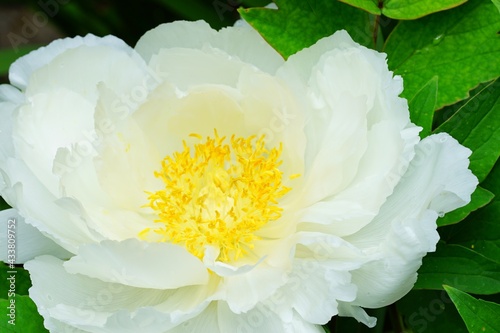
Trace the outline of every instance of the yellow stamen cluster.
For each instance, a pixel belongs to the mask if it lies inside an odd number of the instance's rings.
[[[160,216],[156,222],[163,225],[153,231],[161,236],[159,241],[167,241],[185,246],[188,251],[202,259],[207,245],[220,249],[218,260],[228,262],[236,260],[253,248],[255,240],[260,238],[253,233],[269,222],[281,217],[282,209],[278,205],[278,199],[285,195],[290,189],[282,184],[282,173],[278,168],[282,162],[279,158],[283,147],[269,149],[265,147],[264,136],[243,138],[232,136],[229,144],[224,143],[227,137],[219,137],[215,130],[215,138],[207,137],[206,141],[194,145],[193,150],[184,142],[184,150],[167,157],[162,161],[162,169],[154,175],[162,179],[166,188],[154,193],[149,193],[149,206]],[[146,229],[139,235],[145,239],[150,230]],[[190,135],[202,139],[199,134]]]

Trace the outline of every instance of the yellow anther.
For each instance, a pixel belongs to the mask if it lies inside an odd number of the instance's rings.
[[[152,231],[161,236],[161,240],[182,245],[194,255],[202,259],[207,245],[220,249],[219,261],[229,262],[236,260],[254,247],[254,242],[260,238],[254,233],[268,223],[281,218],[282,208],[278,206],[279,201],[290,189],[282,184],[282,173],[278,168],[282,162],[279,158],[283,149],[281,143],[278,148],[266,149],[264,137],[251,136],[247,138],[231,136],[229,143],[225,143],[226,137],[220,137],[215,129],[213,136],[191,147],[184,143],[183,151],[173,153],[162,160],[162,169],[154,174],[165,183],[164,189],[153,193],[148,191],[149,206],[158,214],[158,228],[142,230],[138,237],[146,240]],[[194,133],[189,136],[202,139],[201,135]],[[300,175],[291,175],[292,180]]]

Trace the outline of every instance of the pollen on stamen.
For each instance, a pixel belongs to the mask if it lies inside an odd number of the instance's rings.
[[[192,133],[188,135],[191,137],[193,137],[201,140],[202,138],[202,136],[200,134],[196,133]]]
[[[254,233],[267,224],[280,218],[283,210],[279,205],[279,199],[292,189],[282,184],[282,173],[279,169],[281,162],[282,143],[278,148],[266,148],[264,136],[252,136],[245,138],[232,135],[227,143],[226,137],[220,137],[214,128],[214,137],[209,137],[191,147],[184,143],[182,150],[164,158],[161,170],[155,172],[155,176],[163,181],[165,188],[156,192],[147,192],[149,202],[148,206],[154,210],[158,217],[155,221],[159,227],[144,229],[138,236],[146,240],[152,231],[166,241],[182,245],[194,255],[202,259],[207,245],[220,249],[218,260],[226,262],[234,261],[245,255],[254,248],[254,244],[259,238]],[[203,140],[201,135],[192,132],[189,136]],[[291,175],[295,178],[300,175]]]

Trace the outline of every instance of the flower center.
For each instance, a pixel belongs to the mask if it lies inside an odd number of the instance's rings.
[[[160,236],[160,241],[166,241],[185,246],[190,253],[202,259],[206,246],[212,246],[220,250],[218,260],[227,262],[236,260],[254,247],[254,241],[261,239],[254,233],[268,223],[281,217],[282,209],[278,205],[278,199],[285,195],[291,188],[282,185],[282,173],[278,168],[281,164],[282,144],[278,148],[266,149],[263,137],[251,136],[247,138],[232,136],[229,143],[225,143],[227,137],[219,137],[216,130],[215,135],[203,141],[201,136],[197,134],[190,135],[201,140],[192,149],[183,141],[184,150],[165,157],[162,163],[162,169],[154,175],[164,181],[165,188],[154,193],[148,193],[149,205],[160,217],[155,221],[161,225],[154,230],[146,229],[139,234],[144,239],[152,230]]]

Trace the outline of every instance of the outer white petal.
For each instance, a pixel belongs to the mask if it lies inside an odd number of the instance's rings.
[[[337,305],[339,301],[353,301],[356,297],[357,287],[352,283],[349,271],[356,270],[368,260],[362,252],[340,238],[319,233],[308,233],[302,232],[297,235],[295,257],[293,261],[293,269],[290,273],[286,284],[264,303],[279,315],[285,321],[289,321],[295,311],[308,322],[316,324],[326,324],[337,312]]]
[[[119,284],[105,282],[78,274],[70,274],[65,271],[62,261],[50,256],[42,256],[26,263],[25,267],[29,270],[33,285],[30,289],[30,296],[36,303],[39,311],[45,319],[47,324],[54,320],[63,324],[51,323],[55,327],[62,327],[68,325],[87,332],[120,332],[133,333],[140,332],[163,333],[187,320],[196,316],[206,308],[214,294],[217,281],[211,282],[209,286],[189,287],[172,290],[159,290],[147,288],[137,288]]]
[[[375,317],[371,317],[367,314],[365,310],[358,306],[343,302],[339,302],[338,308],[339,312],[339,316],[351,317],[364,324],[368,327],[371,328],[375,327],[377,320]]]
[[[263,306],[259,305],[255,308],[245,313],[241,313],[237,314],[231,311],[225,302],[218,302],[218,314],[220,333],[226,333],[243,332],[247,333],[268,332],[284,333],[285,332],[284,322],[274,313]]]
[[[24,160],[41,182],[55,195],[59,195],[58,176],[53,174],[54,160],[59,149],[64,148],[71,149],[76,156],[88,154],[89,139],[95,131],[94,115],[98,94],[98,83],[104,81],[118,94],[128,93],[141,83],[145,76],[145,66],[137,58],[133,59],[129,53],[106,45],[89,46],[83,45],[73,49],[67,50],[51,60],[51,62],[31,73],[26,94],[27,100],[16,115],[12,134],[18,157]],[[81,66],[85,62],[90,66]]]
[[[427,137],[417,146],[416,155],[406,173],[375,219],[368,225],[357,233],[344,239],[360,248],[374,260],[353,273],[353,281],[359,288],[358,297],[352,304],[372,308],[384,306],[393,302],[405,295],[412,288],[417,276],[416,271],[420,267],[422,258],[428,252],[434,251],[439,236],[436,230],[436,221],[438,214],[442,214],[467,204],[470,200],[470,196],[478,183],[476,178],[468,168],[470,151],[462,146],[454,139],[444,133]]]
[[[6,183],[6,187],[2,194],[9,198],[9,203],[17,209],[21,215],[27,217],[26,222],[32,225],[51,238],[67,250],[71,252],[76,253],[77,248],[80,244],[89,243],[101,240],[102,236],[99,235],[81,219],[81,216],[74,214],[61,206],[65,204],[51,194],[30,171],[23,161],[9,157],[2,167]]]
[[[243,274],[225,277],[221,287],[225,294],[225,301],[232,312],[240,314],[253,308],[265,299],[269,297],[280,287],[285,283],[287,279],[284,271],[280,268],[273,267],[262,263],[250,271]]]
[[[3,142],[0,146],[0,169],[1,167],[1,163],[9,156],[14,156],[14,149],[12,141],[13,111],[25,100],[23,94],[15,88],[9,85],[0,85],[0,115],[3,119],[0,123],[0,142]]]
[[[256,66],[262,70],[273,74],[276,70],[284,61],[278,53],[267,44],[255,30],[241,27],[229,27],[223,29],[218,33],[214,30],[204,21],[191,22],[181,21],[171,23],[163,24],[147,32],[138,42],[135,48],[138,53],[148,62],[154,54],[158,54],[161,49],[179,48],[196,49],[210,52],[210,48],[216,48],[231,56]]]
[[[9,177],[7,173],[7,160],[15,155],[14,146],[12,140],[12,130],[14,117],[13,116],[14,112],[24,100],[23,94],[15,88],[9,85],[0,85],[0,116],[2,120],[0,123],[0,142],[3,142],[0,146],[0,193],[5,200],[12,205],[13,205],[15,199],[13,196],[12,189],[8,189],[11,185]]]
[[[0,261],[7,262],[9,252],[8,251],[7,245],[12,243],[8,241],[12,235],[15,242],[15,255],[16,263],[21,264],[40,255],[52,255],[61,258],[70,258],[73,254],[65,250],[50,239],[45,236],[37,229],[25,222],[23,217],[14,209],[0,210],[0,220],[1,224],[0,237],[0,244],[2,244],[2,250],[0,253]],[[9,229],[8,226],[14,226]]]
[[[381,205],[392,191],[395,184],[406,168],[414,146],[418,141],[418,130],[409,122],[407,102],[397,96],[403,91],[401,79],[388,70],[384,55],[365,48],[354,42],[345,31],[339,31],[290,57],[284,66],[280,68],[277,75],[286,80],[298,96],[302,96],[309,113],[305,130],[307,138],[305,179],[308,186],[304,191],[303,205],[319,204],[305,211],[301,221],[330,225],[326,228],[319,226],[300,226],[305,230],[313,230],[343,235],[355,232],[368,223],[377,213]],[[397,179],[390,182],[386,180],[390,176]],[[382,152],[384,159],[379,158]]]
[[[73,274],[79,273],[108,282],[116,282],[131,286],[142,288],[171,289],[192,285],[204,284],[208,283],[208,271],[200,260],[192,255],[183,247],[167,243],[150,243],[133,239],[120,242],[112,241],[104,241],[98,244],[83,245],[79,250],[77,255],[64,264],[67,271]]]
[[[213,302],[202,312],[192,319],[188,320],[177,326],[171,330],[166,331],[165,333],[220,333],[221,331],[219,327],[217,308],[217,303]]]
[[[82,45],[94,46],[101,45],[105,45],[122,50],[126,52],[130,52],[130,47],[126,45],[123,41],[113,36],[108,36],[101,38],[90,34],[84,37],[80,37],[59,39],[49,44],[48,46],[40,48],[20,58],[11,65],[9,72],[9,79],[12,84],[23,90],[26,88],[29,78],[33,72],[52,61],[57,56],[67,50],[78,47]]]

